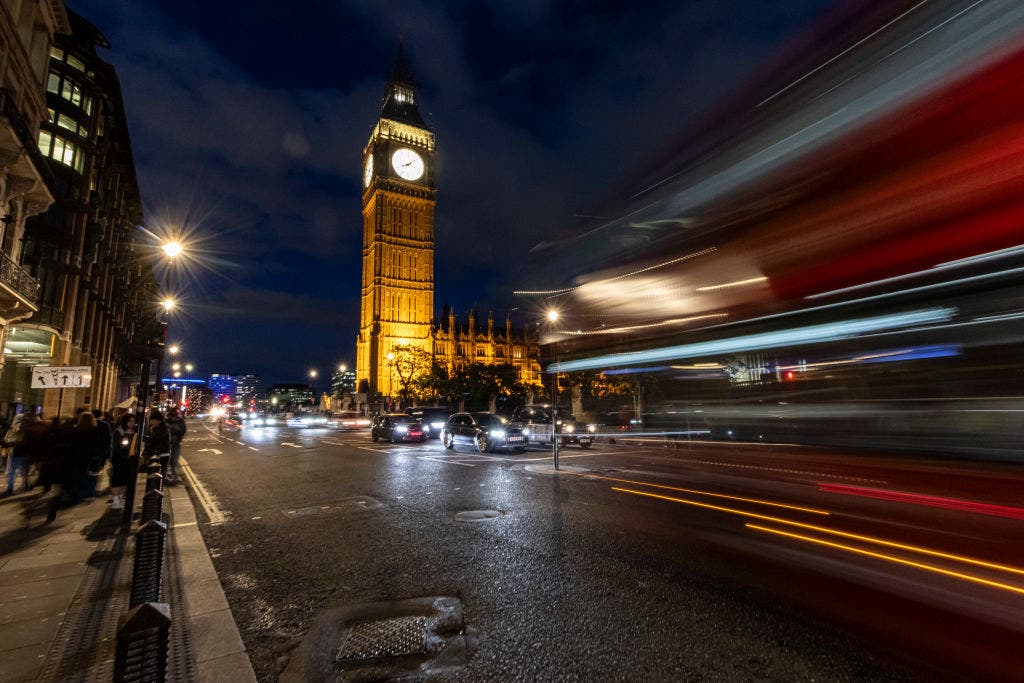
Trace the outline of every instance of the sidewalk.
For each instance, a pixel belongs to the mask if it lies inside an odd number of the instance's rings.
[[[135,525],[127,529],[120,527],[121,512],[111,510],[104,495],[60,512],[55,522],[45,523],[48,498],[37,489],[0,500],[0,683],[27,681],[112,681],[118,620],[127,609],[132,573]],[[168,681],[200,680],[191,636],[192,624],[183,594],[184,578],[180,570],[180,557],[173,532],[169,535],[163,582],[163,600],[171,605],[172,621]],[[140,476],[139,497],[143,493],[144,481]],[[165,517],[171,516],[170,505],[165,505]]]

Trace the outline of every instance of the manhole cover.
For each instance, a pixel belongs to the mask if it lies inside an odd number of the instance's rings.
[[[427,617],[413,616],[415,617],[400,617],[356,623],[352,625],[343,641],[337,657],[338,661],[364,660],[426,653],[425,641]]]
[[[501,517],[505,513],[494,510],[472,510],[457,513],[454,517],[456,521],[469,522],[480,522],[495,519]]]

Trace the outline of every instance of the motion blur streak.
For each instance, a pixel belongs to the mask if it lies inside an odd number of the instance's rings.
[[[787,509],[819,515],[828,516],[829,512],[817,509],[757,499],[710,492],[639,481],[596,475],[587,473],[582,475],[588,478],[632,484],[707,496]]]
[[[1020,519],[1024,519],[1024,509],[1006,506],[913,493],[860,487],[826,483],[819,483],[819,490],[825,492],[856,496],[950,509],[959,510],[994,516]]]
[[[745,524],[746,527],[768,533],[804,541],[853,553],[862,555],[928,571],[995,588],[1015,593],[1019,595],[1024,595],[1024,588],[989,580],[981,577],[954,571],[897,557],[811,537],[752,524]]]
[[[741,510],[708,504],[695,501],[628,489],[612,487],[612,490],[694,506],[791,526],[860,541],[922,554],[1024,576],[1024,569],[959,555],[901,543],[875,537],[857,534],[781,518],[777,518]]]
[[[698,357],[716,353],[731,353],[779,348],[801,343],[836,341],[850,338],[862,333],[891,329],[926,323],[950,320],[956,312],[953,308],[941,307],[910,312],[857,319],[790,329],[790,330],[742,336],[714,341],[668,347],[646,351],[615,354],[562,363],[554,363],[547,368],[548,372],[562,372],[620,366],[629,364],[673,360],[683,358]]]

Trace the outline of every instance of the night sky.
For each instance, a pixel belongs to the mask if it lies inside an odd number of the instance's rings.
[[[587,228],[586,211],[720,99],[731,94],[827,10],[827,0],[743,0],[708,2],[552,2],[524,0],[446,2],[343,0],[289,4],[271,0],[209,2],[196,0],[72,0],[68,5],[98,27],[113,45],[100,55],[116,66],[122,84],[149,229],[187,225],[195,257],[168,282],[183,300],[169,335],[202,375],[215,371],[256,372],[268,383],[305,380],[309,368],[320,368],[322,378],[341,361],[353,365],[359,310],[361,153],[377,118],[400,33],[418,80],[420,109],[436,133],[438,148],[435,305],[448,301],[461,317],[471,305],[500,319],[517,303],[510,291],[531,284],[521,281],[519,261],[550,232]]]

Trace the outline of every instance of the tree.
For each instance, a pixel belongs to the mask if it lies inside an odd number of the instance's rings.
[[[407,345],[399,345],[392,348],[387,355],[388,361],[399,380],[403,402],[409,399],[409,388],[418,377],[430,373],[433,363],[433,359],[430,353],[419,347]]]

